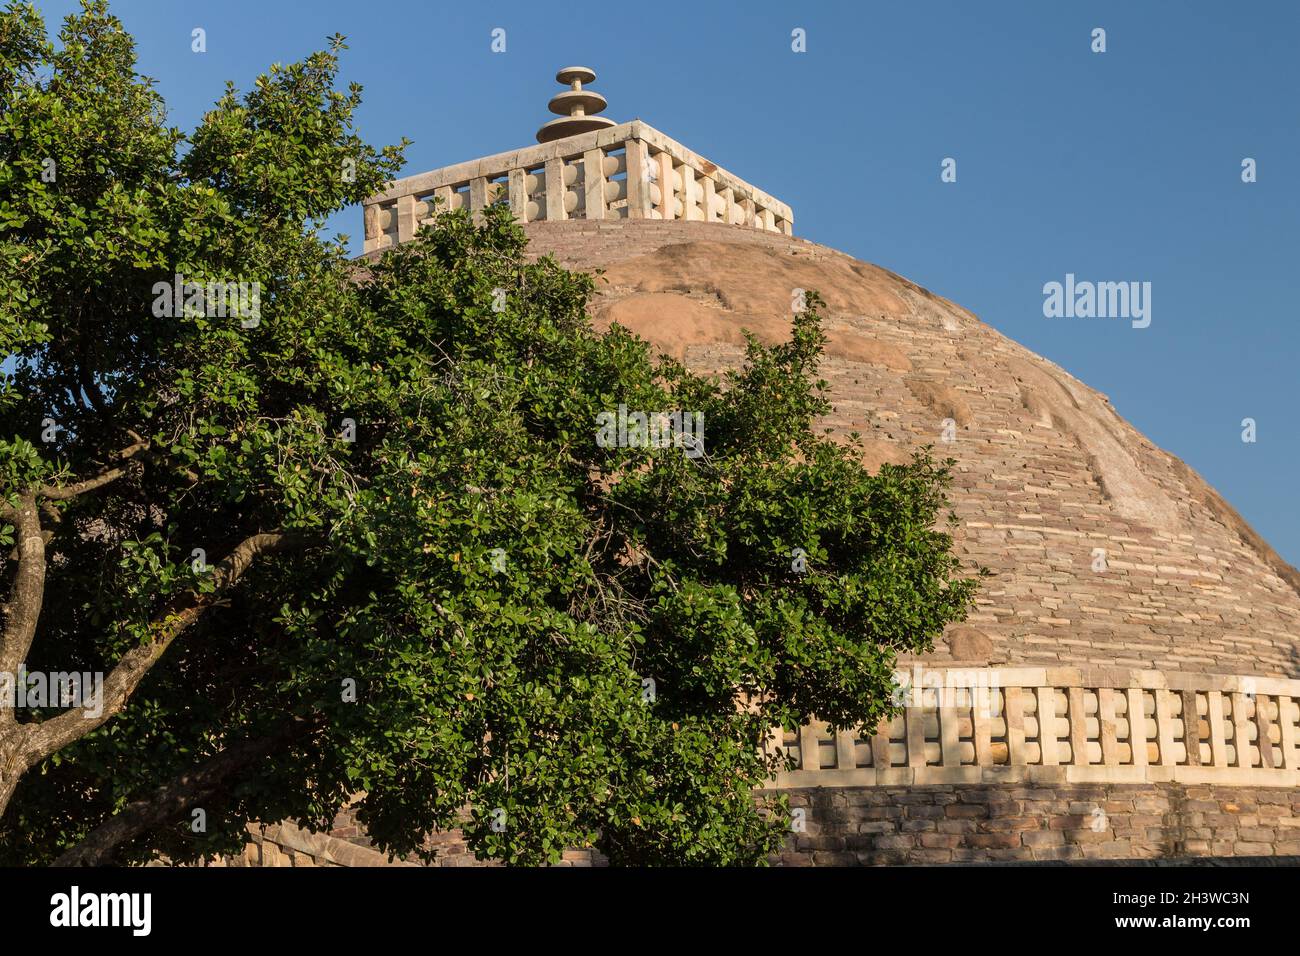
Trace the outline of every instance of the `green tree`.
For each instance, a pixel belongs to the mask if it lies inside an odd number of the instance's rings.
[[[866,474],[856,451],[816,433],[827,403],[816,371],[823,343],[815,294],[784,345],[749,344],[745,365],[722,381],[697,377],[621,329],[594,332],[585,313],[593,279],[526,256],[524,232],[497,206],[478,223],[454,213],[364,268],[321,234],[326,216],[377,191],[398,172],[404,145],[375,151],[351,132],[359,88],[334,89],[341,38],[299,64],[272,67],[245,95],[230,87],[191,137],[164,125],[161,99],[135,68],[132,42],[100,0],[88,0],[51,45],[35,10],[16,3],[0,14],[0,395],[0,584],[6,588],[0,673],[105,672],[102,705],[24,707],[0,699],[0,861],[13,863],[189,860],[238,849],[247,821],[292,818],[322,826],[357,792],[361,818],[379,847],[423,854],[425,833],[460,826],[478,855],[526,865],[555,860],[565,847],[596,846],[616,863],[759,863],[781,845],[786,806],[753,793],[785,760],[763,748],[770,729],[820,717],[842,727],[873,726],[888,710],[895,655],[922,651],[969,607],[977,581],[962,577],[944,526],[947,466],[928,457]],[[703,415],[702,443],[605,447],[596,423],[617,407]],[[256,308],[223,315],[197,285],[231,282],[259,289]]]

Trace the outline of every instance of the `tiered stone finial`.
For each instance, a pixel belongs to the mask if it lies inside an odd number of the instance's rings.
[[[616,125],[610,118],[595,116],[607,107],[607,100],[600,94],[583,88],[583,84],[593,82],[596,75],[590,68],[579,66],[571,66],[562,69],[556,73],[556,82],[569,85],[571,89],[553,96],[548,105],[550,111],[562,117],[544,124],[537,132],[536,137],[539,144]]]

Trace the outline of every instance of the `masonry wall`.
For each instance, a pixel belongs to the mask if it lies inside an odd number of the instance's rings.
[[[1249,788],[1152,784],[1065,786],[937,786],[842,789],[823,788],[788,791],[792,807],[804,809],[805,832],[795,834],[775,864],[791,866],[840,866],[970,863],[1007,861],[1132,860],[1185,861],[1200,857],[1257,858],[1300,856],[1300,792],[1293,788]]]

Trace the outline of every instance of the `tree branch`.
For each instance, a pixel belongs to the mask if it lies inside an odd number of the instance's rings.
[[[0,675],[9,674],[16,680],[18,668],[25,659],[35,634],[43,603],[46,570],[45,541],[34,496],[29,494],[21,498],[17,507],[7,509],[4,517],[15,522],[18,564],[6,610],[6,620],[0,647]],[[0,694],[0,724],[13,723],[15,716],[12,707],[6,706],[4,696]]]
[[[82,841],[56,858],[52,866],[94,866],[109,864],[115,850],[128,841],[177,819],[198,801],[208,798],[220,788],[230,776],[288,744],[317,731],[324,723],[323,714],[307,718],[294,718],[267,737],[246,739],[227,747],[195,768],[186,770],[161,787],[150,797],[131,802],[118,813],[88,833]]]
[[[67,500],[104,486],[116,480],[126,473],[127,468],[126,464],[119,464],[107,469],[96,476],[69,486],[43,486],[37,492],[37,496],[52,500]],[[115,455],[114,459],[124,463],[139,453],[149,449],[151,443],[132,432],[135,443]]]
[[[42,759],[82,737],[109,720],[123,709],[143,678],[176,638],[198,620],[221,596],[241,579],[259,556],[300,549],[319,540],[316,536],[300,533],[263,533],[247,538],[213,569],[214,589],[210,592],[188,592],[175,599],[151,623],[152,638],[124,655],[104,681],[103,698],[77,710],[70,710],[43,722],[31,726],[32,746],[36,759]],[[100,711],[96,716],[90,713],[91,709]]]

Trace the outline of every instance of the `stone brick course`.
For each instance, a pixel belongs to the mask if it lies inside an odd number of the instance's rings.
[[[793,833],[784,851],[771,862],[780,865],[896,865],[1014,861],[1102,860],[1185,862],[1208,857],[1254,858],[1300,856],[1300,790],[1200,787],[1157,785],[978,787],[941,786],[878,788],[848,800],[845,791],[830,788],[787,791],[793,807],[804,809],[805,832]],[[873,810],[885,807],[899,811],[883,820]],[[1268,823],[1261,822],[1260,807],[1274,808]]]

